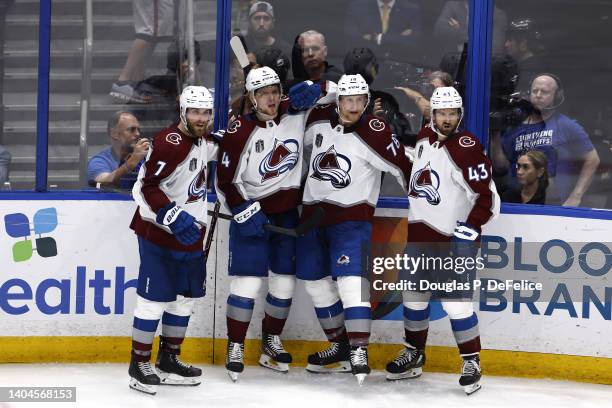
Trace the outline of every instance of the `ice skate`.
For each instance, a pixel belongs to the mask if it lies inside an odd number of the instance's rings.
[[[459,384],[463,387],[467,395],[471,395],[473,393],[477,391],[481,388],[480,382],[481,376],[481,372],[479,355],[477,353],[476,355],[465,357],[463,359],[462,371],[461,376],[459,380]]]
[[[264,333],[262,335],[262,347],[261,345],[262,353],[258,363],[262,366],[277,371],[285,373],[289,372],[289,365],[292,361],[292,356],[284,348],[278,335],[272,335]]]
[[[173,353],[163,350],[163,343],[160,342],[160,349],[156,365],[157,370],[161,381],[160,385],[175,385],[196,386],[201,384],[201,379],[202,371],[201,369],[185,363],[178,358],[178,353]]]
[[[347,343],[342,343],[332,342],[328,348],[308,356],[308,363],[306,370],[313,373],[344,373],[351,372],[350,357],[350,345]]]
[[[406,343],[405,347],[395,359],[387,364],[386,367],[387,374],[385,379],[392,381],[420,377],[422,373],[422,368],[426,360],[424,350],[417,349]]]
[[[359,346],[355,347],[351,347],[350,354],[351,372],[356,378],[360,386],[362,385],[366,377],[371,371],[368,365],[368,361],[367,346]]]
[[[129,387],[137,391],[152,395],[156,395],[157,387],[160,383],[160,379],[155,370],[151,365],[149,361],[136,361],[132,358],[128,371],[131,378],[130,380]]]
[[[233,382],[237,382],[239,374],[243,372],[244,368],[244,344],[242,343],[232,342],[228,341],[227,353],[226,360],[226,367],[228,375]]]

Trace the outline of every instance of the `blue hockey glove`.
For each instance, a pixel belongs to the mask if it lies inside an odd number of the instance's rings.
[[[156,219],[157,222],[168,227],[180,243],[187,246],[196,243],[200,237],[201,233],[195,222],[195,218],[181,208],[177,206],[175,202],[172,202],[167,205],[158,211]]]
[[[266,235],[265,225],[269,223],[268,217],[261,210],[259,202],[248,201],[241,205],[231,209],[238,227],[239,233],[243,236],[247,237],[254,236],[258,236],[262,237]]]
[[[453,236],[451,238],[451,251],[455,257],[474,258],[477,252],[476,240],[480,234],[476,228],[466,223],[457,221]]]
[[[321,95],[322,91],[320,85],[312,82],[313,81],[303,81],[291,87],[288,94],[291,106],[294,110],[305,110],[314,106]]]

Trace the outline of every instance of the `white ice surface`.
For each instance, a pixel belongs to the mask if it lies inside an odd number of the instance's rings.
[[[309,374],[301,368],[293,368],[289,374],[280,374],[263,368],[248,366],[237,383],[231,383],[222,366],[204,366],[203,384],[196,387],[159,387],[157,395],[151,396],[128,389],[127,364],[5,364],[0,366],[0,386],[77,386],[77,403],[0,403],[0,408],[11,407],[111,407],[141,408],[238,407],[326,408],[359,407],[393,408],[482,407],[490,408],[503,407],[523,408],[528,407],[560,408],[567,407],[612,407],[612,386],[557,381],[485,376],[482,381],[483,389],[468,397],[458,386],[458,374],[424,373],[421,378],[387,383],[382,372],[374,371],[360,388],[351,374]]]

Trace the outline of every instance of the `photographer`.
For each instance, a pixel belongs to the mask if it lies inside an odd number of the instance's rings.
[[[88,182],[90,186],[94,186],[98,183],[102,185],[111,185],[117,187],[131,188],[131,184],[136,180],[136,171],[148,152],[150,143],[148,139],[141,138],[139,121],[132,113],[125,111],[118,111],[111,116],[106,124],[111,143],[111,146],[101,151],[91,158],[88,164]]]

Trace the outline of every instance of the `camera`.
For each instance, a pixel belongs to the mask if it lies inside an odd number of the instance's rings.
[[[536,110],[531,103],[531,102],[524,98],[520,92],[516,92],[509,95],[503,95],[498,97],[494,104],[500,108],[490,113],[490,130],[502,130],[508,127],[518,125],[528,116]]]

